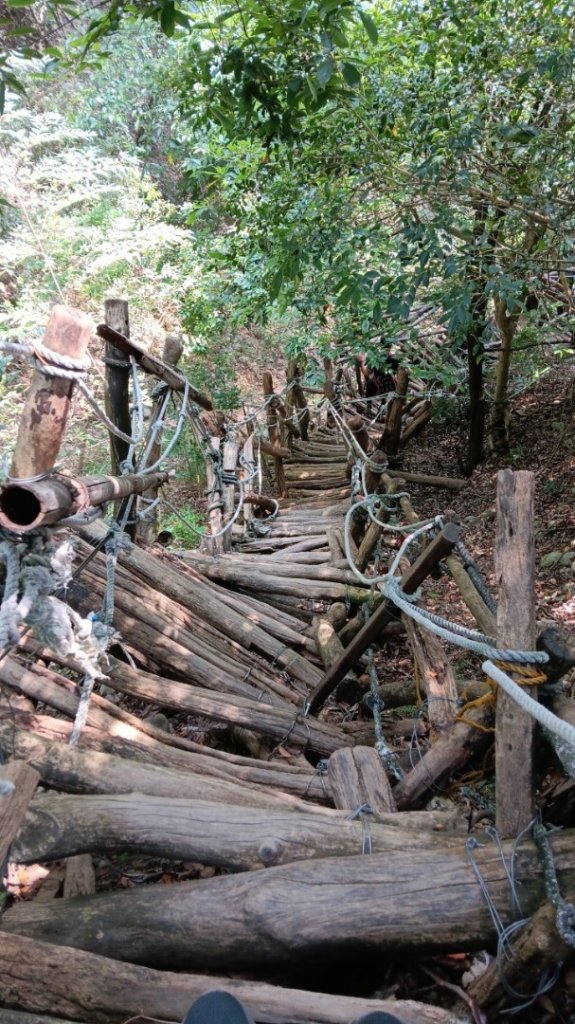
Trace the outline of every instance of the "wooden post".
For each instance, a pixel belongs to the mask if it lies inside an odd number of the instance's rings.
[[[129,402],[130,365],[129,358],[115,345],[107,340],[105,345],[106,383],[106,391],[105,402],[107,415],[117,428],[128,435],[131,435],[131,422]],[[105,319],[107,325],[129,338],[129,325],[128,302],[120,299],[106,299],[105,304]],[[110,448],[112,475],[120,474],[120,465],[127,457],[130,445],[110,432]]]
[[[230,475],[235,474],[238,461],[239,451],[240,447],[233,434],[226,436],[223,447],[223,472]],[[224,523],[228,523],[234,513],[235,497],[235,484],[224,484],[223,494],[224,508]],[[231,551],[232,545],[232,532],[230,528],[223,536],[223,551]]]
[[[250,433],[243,446],[242,452],[244,465],[240,467],[239,472],[240,477],[244,480],[244,497],[243,522],[245,531],[247,534],[250,521],[254,518],[251,499],[254,495],[254,489],[253,482],[249,479],[251,475],[251,466],[255,465],[254,448],[254,434]]]
[[[105,346],[106,382],[105,402],[106,412],[115,427],[131,437],[132,423],[130,409],[130,363],[128,357],[113,342],[107,341]],[[128,303],[120,299],[107,299],[105,303],[105,321],[111,328],[124,336],[129,338],[129,326]],[[128,457],[130,444],[109,431],[111,472],[115,477],[121,473],[121,465]],[[117,521],[122,521],[129,509],[135,512],[135,505],[131,497],[122,502],[115,502],[114,509]],[[125,532],[132,540],[136,537],[136,518],[132,514],[125,524]]]
[[[409,372],[401,366],[397,373],[395,391],[396,389],[396,397],[392,399],[388,409],[384,430],[377,447],[382,450],[392,459],[397,455],[400,443],[403,411],[405,404],[409,379]]]
[[[325,397],[336,407],[336,392],[333,381],[333,361],[328,357],[323,357],[323,363],[325,376],[323,390]],[[335,420],[331,411],[328,411],[326,420],[328,427],[335,427]]]
[[[534,537],[534,475],[530,472],[505,470],[498,472],[495,565],[499,583],[499,596],[497,616],[497,640],[500,647],[532,650],[535,646],[536,617],[535,612]],[[497,697],[495,753],[496,781],[496,827],[501,838],[515,837],[530,823],[535,813],[534,762],[535,722],[504,692],[499,689]],[[536,686],[526,689],[532,697],[536,697]]]
[[[223,524],[223,517],[222,512],[223,504],[222,493],[218,486],[214,466],[220,458],[220,435],[213,435],[210,439],[210,448],[214,455],[214,461],[208,454],[206,458],[206,472],[208,499],[208,514],[211,536],[207,533],[200,545],[200,550],[214,554],[221,553],[223,549],[223,536],[218,536],[214,540],[213,536],[221,531]]]
[[[168,333],[165,337],[162,359],[167,365],[176,367],[181,357],[183,350],[183,343],[181,337],[176,334]],[[158,519],[156,509],[153,509],[151,515],[146,520],[138,522],[137,531],[138,540],[142,543],[152,543],[156,536]],[[156,431],[154,442],[151,449],[147,464],[151,466],[155,464],[161,455],[161,440],[162,432],[161,428]],[[160,394],[155,402],[150,421],[150,431],[158,420],[163,403],[164,395]],[[154,486],[145,491],[142,496],[149,502],[154,500],[158,494],[159,486]]]
[[[74,385],[73,380],[45,375],[40,369],[36,369],[24,403],[15,450],[10,469],[10,476],[15,480],[24,480],[49,472],[54,466],[65,432]],[[57,304],[52,310],[44,338],[44,346],[59,355],[80,359],[85,355],[93,330],[92,322],[82,311]]]
[[[289,403],[299,413],[297,424],[300,430],[302,439],[308,441],[310,419],[310,415],[306,397],[300,382],[302,371],[295,358],[288,361],[287,376],[288,383],[292,384],[288,397],[291,399]]]
[[[276,448],[282,447],[277,413],[272,407],[273,402],[269,402],[267,409],[267,413],[268,431],[270,443]],[[279,498],[285,496],[287,490],[283,462],[282,458],[278,455],[274,455],[275,481]],[[265,371],[262,378],[263,391],[265,399],[271,398],[274,394],[273,378],[271,373]]]

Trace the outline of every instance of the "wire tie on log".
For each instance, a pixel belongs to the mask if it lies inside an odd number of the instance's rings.
[[[308,742],[311,742],[311,732],[307,715],[305,700],[301,711],[297,711],[287,733],[280,741],[278,745],[280,747],[287,743],[298,724],[301,722],[304,726],[307,732],[307,740],[304,746],[304,751]]]
[[[322,758],[317,763],[315,771],[313,775],[310,779],[304,793],[304,798],[307,797],[313,781],[317,777],[319,779],[324,795],[328,796],[327,790],[325,785],[324,776],[328,773],[329,762],[329,758]]]
[[[348,820],[352,821],[360,819],[362,827],[361,850],[362,855],[369,855],[373,853],[373,844],[369,820],[369,816],[374,814],[373,808],[368,802],[360,805],[349,815]]]
[[[509,996],[516,1000],[522,1000],[521,1004],[502,1012],[509,1015],[517,1013],[533,1004],[543,994],[553,987],[558,977],[561,965],[556,965],[553,971],[545,970],[539,980],[534,994],[517,991],[508,981],[504,972],[504,960],[514,964],[515,968],[525,975],[525,980],[529,981],[533,976],[530,970],[521,971],[521,964],[517,959],[509,940],[528,922],[528,918],[520,918],[505,927],[497,909],[473,853],[475,849],[484,845],[471,836],[466,842],[466,853],[478,882],[498,936],[496,960],[502,985]],[[522,913],[517,892],[514,867],[517,848],[520,841],[533,827],[534,823],[530,822],[526,829],[521,832],[514,843],[511,856],[511,863],[508,868],[497,830],[491,826],[485,830],[484,834],[494,841],[498,847],[503,867],[509,883],[514,909],[518,914]]]

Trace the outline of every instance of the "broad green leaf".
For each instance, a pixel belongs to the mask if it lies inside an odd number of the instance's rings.
[[[361,9],[359,11],[359,15],[369,39],[373,44],[377,43],[379,37],[379,33],[376,25],[371,16]]]
[[[182,10],[176,9],[174,13],[174,16],[176,24],[184,28],[190,28],[190,19]]]
[[[340,28],[336,26],[330,26],[330,33],[334,44],[341,48],[347,48],[349,44],[348,38]]]
[[[330,57],[326,57],[319,66],[316,73],[316,79],[320,87],[324,88],[331,78],[335,70],[335,61]]]
[[[356,66],[349,62],[343,62],[341,68],[342,75],[347,85],[354,87],[358,85],[361,81],[361,75]]]
[[[168,0],[168,2],[164,3],[161,9],[160,18],[160,23],[162,30],[166,36],[171,37],[174,33],[176,25],[175,8],[175,4],[172,0]]]
[[[35,3],[35,0],[6,0],[8,7],[13,8],[22,8],[26,7],[31,6]]]

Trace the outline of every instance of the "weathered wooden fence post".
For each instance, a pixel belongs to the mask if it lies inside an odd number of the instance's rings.
[[[288,397],[290,400],[290,404],[297,413],[297,423],[303,440],[308,441],[310,419],[310,415],[307,400],[302,386],[300,380],[302,372],[296,359],[292,359],[288,361],[287,376],[287,382],[291,385]]]
[[[534,650],[536,625],[535,604],[534,534],[534,476],[532,472],[504,469],[497,474],[497,522],[495,556],[496,573],[499,579],[499,595],[497,617],[497,640],[501,647]],[[535,721],[500,689],[497,696],[495,751],[496,785],[496,827],[501,838],[516,837],[535,816],[534,758]],[[536,687],[529,687],[527,693],[536,698]]]
[[[10,469],[10,476],[15,480],[25,480],[49,472],[55,464],[65,433],[74,384],[72,379],[45,374],[37,365],[24,405],[15,450]],[[56,361],[58,355],[80,361],[84,356],[93,333],[93,324],[89,317],[79,310],[61,305],[55,305],[52,310],[42,345],[54,353]]]
[[[337,397],[333,379],[333,361],[328,357],[323,357],[324,379],[323,392],[328,401],[335,407],[337,407]],[[333,428],[336,424],[332,411],[328,409],[326,420],[328,427]]]
[[[213,536],[219,534],[223,526],[223,510],[224,504],[223,499],[220,466],[221,468],[220,435],[211,435],[209,445],[206,454],[206,472],[208,503],[208,516],[210,531],[201,542],[200,549],[214,554],[221,553],[224,549],[223,536]]]
[[[223,474],[228,479],[224,481],[223,497],[224,505],[224,523],[229,523],[234,513],[235,503],[235,483],[226,482],[235,477],[240,447],[232,432],[225,436],[223,448]],[[232,545],[232,527],[224,534],[223,543],[224,551],[231,551]]]
[[[106,385],[105,406],[108,417],[119,430],[130,436],[131,432],[130,401],[129,397],[130,367],[129,359],[124,352],[108,340],[105,344]],[[104,304],[105,308],[105,321],[108,326],[129,338],[129,317],[127,301],[119,299],[107,299]],[[119,475],[121,465],[127,457],[129,450],[129,443],[110,433],[111,470],[113,475]]]
[[[397,372],[395,388],[395,396],[389,404],[383,433],[377,447],[382,450],[392,459],[397,455],[401,439],[402,419],[409,381],[409,372],[401,366]]]
[[[280,431],[277,412],[273,407],[273,403],[274,387],[272,374],[268,372],[264,372],[262,380],[264,398],[268,401],[266,412],[267,412],[268,433],[270,442],[274,448],[278,448],[282,447]],[[274,454],[275,482],[279,498],[285,496],[287,490],[286,485],[285,474],[282,457]]]
[[[175,368],[180,360],[183,350],[183,343],[181,337],[176,334],[169,333],[165,336],[162,359],[165,364]],[[155,538],[158,520],[157,511],[155,507],[149,516],[137,525],[137,536],[139,541],[143,543],[152,543]],[[162,428],[158,427],[150,452],[147,464],[151,466],[155,464],[161,455],[161,446]],[[160,416],[163,404],[164,392],[156,398],[150,421],[150,431]],[[146,504],[152,501],[157,497],[159,488],[155,486],[145,491],[141,498],[146,499]]]

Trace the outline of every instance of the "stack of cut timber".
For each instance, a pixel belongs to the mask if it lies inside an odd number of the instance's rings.
[[[12,777],[34,772],[21,789],[17,807],[0,796],[0,833],[11,837],[11,861],[24,864],[128,852],[173,863],[200,863],[206,876],[169,886],[159,883],[74,899],[16,904],[3,915],[0,966],[0,1024],[120,1023],[130,1017],[180,1022],[192,1000],[212,988],[231,990],[244,1001],[258,1024],[347,1024],[368,1011],[388,1011],[407,1024],[448,1024],[454,1013],[418,1001],[331,995],[291,988],[294,968],[311,964],[324,972],[370,957],[465,950],[491,942],[494,929],[465,851],[465,821],[460,813],[396,809],[418,806],[426,781],[393,790],[372,746],[354,745],[358,737],[372,745],[372,723],[339,723],[302,713],[303,704],[344,652],[343,638],[369,593],[350,573],[344,558],[343,521],[350,502],[346,449],[330,431],[318,430],[308,443],[297,442],[285,468],[287,495],[265,535],[245,537],[234,553],[174,555],[131,548],[118,554],[114,622],[120,638],[105,666],[105,688],[93,695],[79,746],[67,746],[79,701],[79,666],[25,642],[0,661],[0,754],[12,760]],[[106,587],[106,559],[98,552],[69,590],[69,602],[84,614],[100,607]],[[477,864],[505,922],[513,918],[512,898],[496,847],[477,850]],[[526,841],[521,851],[523,913],[536,909],[544,894],[533,847]],[[570,835],[552,838],[561,892],[568,900],[575,888]],[[83,528],[78,554],[85,559],[103,538],[102,526]],[[265,979],[272,970],[279,984],[230,978],[230,971]],[[418,652],[423,677],[433,653],[426,647]],[[357,661],[346,674],[346,685],[358,687]],[[221,748],[193,741],[198,730]],[[231,753],[231,742],[241,742],[249,754]],[[368,802],[373,810],[369,818],[354,813]],[[38,777],[48,792],[33,792]]]

